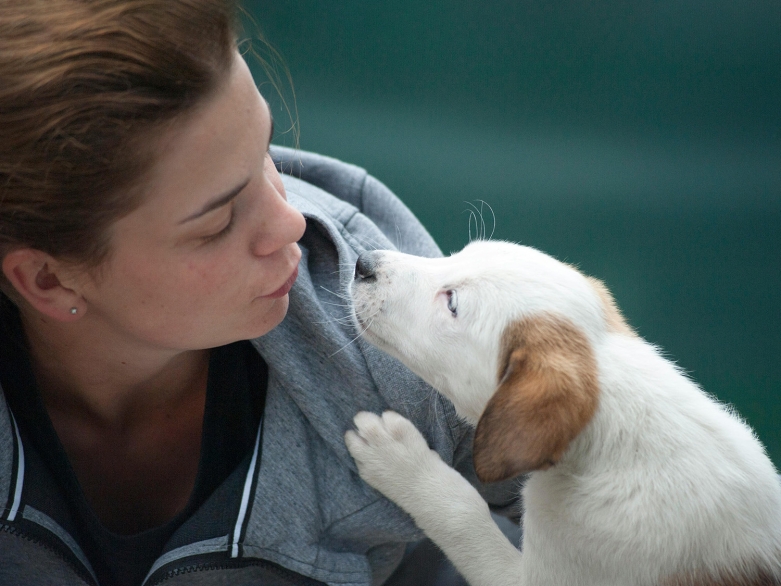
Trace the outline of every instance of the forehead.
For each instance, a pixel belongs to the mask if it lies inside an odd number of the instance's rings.
[[[158,156],[149,179],[160,182],[179,182],[191,179],[190,183],[202,185],[206,188],[222,187],[218,171],[227,162],[235,160],[235,156],[248,147],[255,145],[260,149],[264,130],[270,123],[269,114],[264,100],[259,96],[248,68],[242,58],[237,55],[230,72],[215,93],[184,116],[177,120],[160,136]],[[249,157],[240,155],[239,162]]]
[[[481,307],[490,301],[491,309],[481,309],[504,319],[541,312],[549,312],[565,315],[579,323],[590,323],[599,312],[602,304],[591,282],[575,268],[533,248],[505,242],[483,241],[470,244],[460,253],[448,259],[450,267],[445,273],[455,286],[463,285],[465,289],[475,291]]]
[[[156,156],[150,171],[146,174],[139,187],[142,203],[136,212],[152,223],[162,218],[178,221],[197,209],[214,196],[229,190],[247,179],[259,166],[258,152],[265,152],[271,121],[266,102],[260,97],[248,68],[237,53],[231,70],[225,77],[215,93],[189,112],[173,121],[156,139]]]
[[[447,259],[446,265],[453,273],[462,273],[473,276],[477,275],[489,279],[493,277],[503,282],[512,283],[518,280],[532,282],[536,281],[579,280],[581,275],[573,268],[533,248],[502,241],[477,241],[469,244],[460,252]]]

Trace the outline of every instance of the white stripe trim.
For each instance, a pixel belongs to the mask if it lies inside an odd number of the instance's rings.
[[[153,565],[142,583],[142,586],[146,584],[155,572],[167,564],[176,561],[180,561],[187,557],[215,553],[224,553],[227,545],[229,536],[227,534],[222,536],[198,542],[177,548],[161,556]]]
[[[14,521],[19,509],[21,503],[21,499],[24,477],[25,466],[24,451],[18,427],[12,412],[8,410],[13,425],[16,437],[18,449],[18,462],[15,489],[13,502],[8,517],[8,521]]]
[[[53,534],[69,547],[72,552],[90,574],[97,585],[98,580],[86,556],[82,550],[71,535],[55,521],[50,517],[44,513],[28,505],[23,508],[22,517],[43,527]]]
[[[239,554],[239,547],[238,543],[241,536],[241,532],[248,509],[249,501],[259,449],[262,426],[262,417],[258,429],[254,451],[245,480],[241,503],[238,517],[234,529],[232,541],[231,554],[231,558],[237,558]]]

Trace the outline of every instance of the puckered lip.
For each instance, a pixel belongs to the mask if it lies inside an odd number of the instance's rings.
[[[288,294],[292,288],[295,281],[298,275],[298,267],[296,266],[289,278],[285,282],[280,288],[273,292],[262,297],[273,299],[276,299],[284,296]]]

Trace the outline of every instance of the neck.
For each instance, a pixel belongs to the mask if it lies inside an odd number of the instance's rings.
[[[35,375],[48,410],[88,419],[103,426],[118,429],[125,428],[146,418],[150,411],[165,409],[190,401],[194,394],[204,394],[208,367],[209,350],[174,350],[144,346],[101,330],[85,319],[66,323],[58,322],[22,309],[22,321],[28,342]]]

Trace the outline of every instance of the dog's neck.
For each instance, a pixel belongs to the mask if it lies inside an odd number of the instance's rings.
[[[666,445],[654,434],[664,434],[677,423],[688,421],[689,412],[705,399],[699,388],[682,374],[651,345],[639,338],[612,336],[596,348],[599,371],[600,393],[597,409],[592,419],[574,440],[556,467],[561,472],[576,474],[599,474],[608,471],[601,468],[608,463],[635,463],[660,457],[654,444]]]
[[[496,380],[488,373],[484,373],[479,369],[469,369],[473,371],[465,376],[455,378],[450,373],[428,372],[415,372],[442,395],[452,402],[458,416],[471,425],[476,426],[485,407],[496,389]]]
[[[443,381],[443,385],[435,387],[446,397],[452,401],[458,415],[472,426],[476,426],[487,404],[486,397],[490,398],[496,386],[495,381],[462,380],[454,384],[453,381]]]

